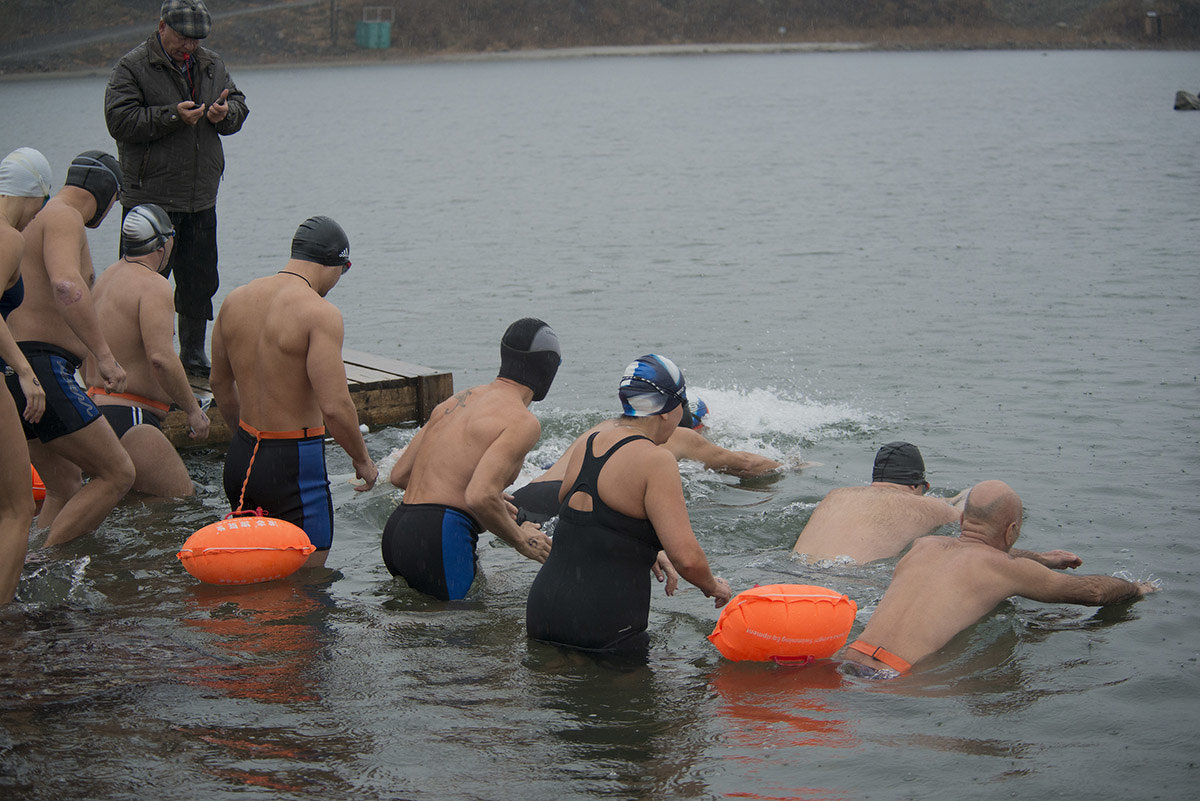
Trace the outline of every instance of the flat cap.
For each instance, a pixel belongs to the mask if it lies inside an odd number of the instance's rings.
[[[161,19],[171,28],[182,36],[197,39],[204,39],[209,35],[211,28],[211,15],[202,0],[165,0],[162,5],[160,15]]]

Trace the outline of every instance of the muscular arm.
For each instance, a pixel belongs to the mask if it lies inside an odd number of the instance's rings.
[[[74,212],[63,207],[55,208],[43,228],[43,260],[56,308],[60,316],[96,359],[107,388],[114,391],[123,391],[125,387],[124,371],[117,367],[118,377],[110,380],[116,361],[103,335],[93,304],[90,287],[83,275],[82,255],[86,246],[85,231],[73,225],[70,217]]]
[[[1016,557],[1009,560],[1007,571],[1015,586],[1014,593],[1036,601],[1048,603],[1069,603],[1093,606],[1100,606],[1140,597],[1150,592],[1154,592],[1157,588],[1146,582],[1132,582],[1111,576],[1093,575],[1078,576],[1060,573],[1030,559]]]
[[[540,434],[540,425],[532,415],[527,415],[508,425],[488,448],[479,461],[465,490],[464,497],[469,510],[482,526],[510,544],[521,554],[536,561],[544,562],[550,551],[550,539],[531,523],[518,526],[510,513],[502,492],[516,477],[527,453],[536,443]]]
[[[665,446],[677,459],[688,459],[701,462],[708,469],[745,477],[759,476],[781,467],[781,463],[763,456],[743,451],[732,451],[714,444],[698,432],[691,429],[677,428],[671,435]]]
[[[358,423],[357,412],[349,392],[342,355],[342,348],[344,332],[341,314],[330,304],[321,308],[316,324],[310,333],[306,365],[307,374],[326,424],[332,437],[350,456],[358,477],[366,482],[365,488],[373,487],[379,472],[370,457]]]
[[[174,310],[172,292],[168,281],[156,281],[152,289],[144,293],[138,305],[139,321],[141,336],[147,359],[160,385],[177,405],[187,414],[194,437],[202,438],[207,436],[209,422],[193,393],[180,359],[174,350],[173,335]]]
[[[222,316],[219,312],[213,328],[212,339],[212,353],[210,375],[210,385],[214,400],[231,431],[237,426],[240,419],[240,397],[234,378],[223,334]],[[226,307],[231,303],[228,297],[225,302]]]

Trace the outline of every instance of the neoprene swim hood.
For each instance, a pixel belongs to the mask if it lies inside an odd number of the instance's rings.
[[[542,320],[534,318],[524,318],[511,324],[506,331],[501,342],[501,366],[498,377],[510,379],[535,391],[533,401],[541,401],[546,397],[561,362],[561,352],[559,340],[552,328]]]
[[[291,244],[291,258],[311,262],[325,266],[349,266],[349,240],[344,230],[337,222],[326,216],[313,216],[304,221],[297,229]]]
[[[72,161],[67,173],[65,185],[83,188],[92,194],[96,201],[96,209],[92,219],[85,224],[89,229],[98,227],[109,209],[109,205],[121,190],[123,182],[123,172],[117,159],[111,155],[97,150],[89,150],[80,154]]]
[[[121,248],[124,255],[131,256],[142,256],[153,252],[164,246],[175,233],[173,224],[166,212],[160,207],[154,204],[143,204],[131,209],[122,222],[121,233]]]
[[[926,483],[925,466],[921,453],[916,446],[906,442],[899,441],[886,444],[879,449],[875,458],[871,481],[892,483],[907,486],[913,486]]]
[[[655,354],[649,354],[641,357],[627,366],[619,386],[619,393],[624,415],[634,417],[646,417],[670,412],[677,406],[687,403],[685,382],[681,370],[668,358]]]

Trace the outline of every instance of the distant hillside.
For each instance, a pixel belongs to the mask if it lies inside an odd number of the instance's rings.
[[[1200,47],[1200,0],[402,0],[209,0],[215,23],[208,43],[232,63],[281,63],[320,60],[421,58],[436,55],[570,47],[699,43],[866,42],[880,48],[1165,47],[1190,49]],[[0,73],[105,69],[155,28],[161,0],[0,0]],[[366,16],[392,20],[390,48],[361,50],[355,43],[356,26]]]

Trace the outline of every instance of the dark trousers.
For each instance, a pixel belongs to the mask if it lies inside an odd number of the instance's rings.
[[[176,230],[174,247],[166,275],[175,275],[175,309],[179,315],[196,319],[213,320],[212,299],[219,287],[218,260],[215,207],[206,210],[194,213],[180,212],[167,212]],[[130,209],[123,208],[122,220]]]

